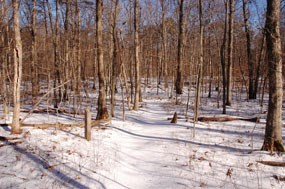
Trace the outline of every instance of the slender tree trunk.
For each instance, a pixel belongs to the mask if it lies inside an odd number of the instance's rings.
[[[211,43],[211,34],[209,37],[209,72],[210,76],[209,80],[210,78],[209,85],[208,98],[211,98],[212,94],[212,89],[213,73],[213,69],[212,58]]]
[[[103,35],[102,28],[102,14],[103,4],[103,0],[97,0],[96,3],[96,23],[97,51],[98,70],[99,86],[98,108],[98,110],[96,120],[104,119],[108,119],[110,117],[109,116],[106,103],[105,86],[105,81],[103,57],[103,46],[102,39]]]
[[[230,8],[229,17],[229,23],[228,48],[228,62],[227,69],[227,98],[226,105],[227,105],[231,106],[232,102],[232,78],[233,60],[233,42],[234,18],[234,14],[235,0],[229,0],[230,4],[229,3]]]
[[[81,18],[79,6],[78,0],[76,0],[76,16],[77,22],[76,35],[77,40],[76,45],[77,46],[76,48],[77,54],[76,52],[77,60],[76,58],[77,73],[76,92],[80,97],[81,98],[82,80],[82,72],[81,65],[82,67],[81,56],[81,38],[80,34],[81,22]]]
[[[262,59],[264,53],[264,49],[265,35],[266,37],[265,32],[263,32],[263,34],[261,44],[259,53],[258,58],[258,60],[256,72],[254,91],[255,95],[257,95],[258,91],[259,81],[260,75],[260,71]]]
[[[117,38],[118,40],[117,27],[117,17],[119,9],[119,1],[117,0],[115,0],[115,9],[113,15],[112,35],[113,43],[113,52],[112,59],[113,57],[112,64],[112,70],[111,89],[111,116],[114,117],[115,115],[115,97],[116,79],[117,79],[119,66],[118,65],[119,63],[118,58],[119,60],[118,51],[118,43]]]
[[[66,0],[65,20],[64,27],[65,32],[64,39],[64,51],[65,49],[64,56],[65,54],[64,61],[64,69],[65,81],[69,80],[70,76],[69,76],[70,74],[69,73],[71,68],[69,46],[69,32],[70,34],[69,27],[69,21],[70,13],[69,8],[70,10],[69,0]],[[68,83],[64,85],[64,100],[68,100],[68,88],[69,84]],[[74,82],[73,80],[72,82]]]
[[[139,4],[138,0],[135,0],[134,3],[134,24],[135,40],[134,38],[135,44],[135,92],[134,105],[133,109],[136,111],[138,110],[139,106],[140,88],[140,65],[139,54],[140,46],[139,48],[140,43],[139,38]]]
[[[256,99],[256,93],[254,89],[254,62],[251,47],[251,39],[250,34],[248,17],[247,10],[247,1],[249,0],[243,0],[243,7],[244,23],[246,38],[247,48],[247,52],[248,70],[248,77],[249,81],[248,94],[249,99]]]
[[[166,33],[165,17],[166,11],[166,1],[164,0],[160,0],[162,11],[162,43],[163,51],[162,58],[162,62],[164,66],[163,68],[164,76],[164,86],[167,96],[168,94],[168,66],[166,60],[167,47],[166,40],[167,40]]]
[[[176,91],[176,94],[182,94],[183,92],[183,80],[182,76],[183,52],[184,31],[184,5],[184,0],[179,0],[179,21],[178,46],[178,56],[177,54],[178,62],[177,68],[176,83],[175,87]]]
[[[125,56],[123,52],[124,52],[125,48],[124,42],[121,31],[120,33],[120,38],[122,42],[121,53],[118,55],[120,55],[121,63],[121,73],[123,76],[124,80],[124,84],[126,91],[126,95],[128,103],[128,109],[131,110],[131,99],[129,89],[127,77],[125,66],[125,62],[124,64],[125,61],[121,61],[123,60],[122,56],[123,57]]]
[[[37,101],[37,97],[39,92],[39,82],[37,66],[36,67],[37,59],[37,55],[36,48],[37,50],[36,43],[37,45],[36,36],[36,17],[37,13],[36,4],[36,0],[33,0],[33,5],[32,22],[32,27],[31,31],[32,41],[32,62],[31,67],[32,85],[32,102],[34,105]]]
[[[284,152],[285,150],[282,139],[282,103],[283,89],[282,66],[282,55],[280,33],[280,0],[267,0],[266,26],[265,28],[266,34],[267,51],[268,63],[269,91],[269,99],[268,112],[266,121],[266,125],[264,141],[262,148],[262,150],[271,151],[279,151]]]
[[[226,114],[226,103],[227,91],[226,89],[227,85],[226,68],[226,36],[227,32],[228,14],[228,5],[227,0],[225,0],[225,11],[226,9],[225,16],[224,27],[223,40],[222,45],[220,51],[221,65],[223,89],[223,114]]]
[[[6,119],[6,117],[9,113],[9,106],[8,108],[9,100],[9,89],[8,85],[7,80],[9,77],[7,70],[9,62],[10,43],[9,42],[10,37],[9,34],[9,28],[10,28],[7,22],[8,18],[7,20],[8,15],[4,16],[5,14],[4,8],[2,8],[6,6],[5,0],[1,8],[2,11],[1,12],[3,16],[2,18],[3,20],[3,32],[1,32],[2,44],[3,44],[5,45],[3,46],[8,48],[5,50],[3,50],[2,58],[3,62],[1,66],[2,68],[2,74],[1,78],[3,78],[3,84],[1,92],[2,92],[3,111],[5,119]]]
[[[57,88],[57,85],[60,85],[61,81],[60,77],[60,73],[58,53],[58,23],[59,17],[58,8],[58,4],[57,0],[55,3],[56,13],[55,24],[53,27],[53,23],[51,6],[48,0],[46,0],[47,5],[51,29],[52,35],[53,45],[54,63],[54,69],[55,67],[54,74],[54,88]],[[61,93],[61,88],[59,88],[58,92],[58,96],[56,91],[54,91],[54,108],[58,108],[58,105]]]
[[[200,54],[199,65],[198,72],[197,85],[195,98],[194,113],[194,122],[198,121],[199,112],[200,96],[202,80],[203,70],[203,60],[204,56],[203,51],[203,45],[204,29],[203,20],[202,3],[203,3],[202,0],[199,0],[199,13],[200,35]]]
[[[22,44],[20,32],[19,13],[19,0],[14,0],[12,1],[13,7],[13,12],[14,32],[14,38],[15,42],[14,51],[14,76],[13,97],[13,101],[14,107],[13,111],[12,130],[12,134],[19,134],[22,132],[20,126],[20,91],[22,75]]]

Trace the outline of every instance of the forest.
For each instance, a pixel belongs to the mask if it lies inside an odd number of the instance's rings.
[[[285,0],[279,0],[10,0],[0,0],[0,153],[0,188],[196,188],[285,188],[285,176],[282,170],[285,166],[284,151],[285,106],[283,98],[285,70]]]

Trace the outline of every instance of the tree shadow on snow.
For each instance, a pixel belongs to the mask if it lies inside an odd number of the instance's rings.
[[[86,186],[77,181],[59,170],[51,165],[46,161],[45,161],[33,154],[26,151],[26,149],[22,148],[11,142],[7,141],[6,140],[6,145],[11,145],[14,149],[16,151],[24,155],[31,160],[36,163],[42,166],[45,170],[54,175],[57,180],[61,182],[66,183],[71,187],[83,189],[87,189],[90,188]],[[89,179],[94,181],[99,184],[99,185],[102,189],[106,189],[106,188],[103,183],[88,176],[78,171],[73,168],[66,165],[64,165],[65,167],[71,171],[75,172]],[[44,153],[45,152],[38,147],[37,146],[37,150]]]
[[[225,146],[218,144],[208,144],[192,141],[187,140],[183,139],[171,138],[166,137],[154,136],[144,135],[136,133],[119,128],[114,126],[110,126],[110,128],[112,128],[127,134],[137,137],[145,139],[149,139],[161,141],[175,142],[180,143],[184,143],[196,145],[201,146],[207,148],[216,148],[232,152],[243,152],[247,153],[251,151],[251,150],[242,149],[233,147]]]
[[[225,134],[241,136],[245,136],[252,137],[250,136],[257,137],[262,137],[264,136],[260,133],[256,133],[256,132],[254,133],[243,131],[232,130],[222,129],[208,128],[207,126],[206,128],[200,127],[195,127],[195,130],[198,131],[205,131],[212,132],[220,134]],[[173,126],[176,127],[183,127],[187,129],[193,128],[192,126],[176,125]]]

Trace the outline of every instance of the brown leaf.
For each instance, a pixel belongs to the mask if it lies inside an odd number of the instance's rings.
[[[199,157],[198,160],[202,161],[207,160],[203,157]]]
[[[233,172],[233,168],[229,168],[227,171],[226,175],[231,178]]]
[[[20,155],[16,155],[16,160],[19,161],[21,160],[21,156]]]

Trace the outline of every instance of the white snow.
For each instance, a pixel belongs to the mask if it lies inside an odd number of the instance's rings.
[[[271,167],[256,162],[260,160],[285,161],[284,155],[260,151],[262,145],[265,126],[265,114],[261,114],[262,122],[258,123],[252,134],[255,123],[243,121],[215,122],[203,123],[197,122],[195,132],[195,138],[193,138],[193,123],[180,119],[177,124],[171,124],[167,118],[171,117],[176,110],[180,116],[185,110],[185,105],[176,105],[172,100],[164,99],[153,94],[149,94],[145,99],[139,111],[126,111],[126,121],[121,121],[121,112],[117,112],[117,117],[113,118],[112,122],[106,130],[92,129],[92,140],[89,142],[84,139],[83,129],[75,127],[62,130],[57,130],[53,128],[43,130],[25,126],[24,132],[18,140],[0,141],[0,188],[96,188],[118,189],[122,188],[141,189],[152,189],[160,188],[164,189],[203,188],[285,188],[285,182],[276,180],[273,176],[285,176],[284,167]],[[234,106],[228,109],[229,114],[237,116],[249,117],[259,112],[258,101],[245,102],[234,102]],[[34,114],[25,121],[30,123],[65,122],[73,122],[69,116],[61,116],[41,114]],[[208,99],[204,97],[202,101],[201,115],[220,115],[221,109],[216,108],[216,99]],[[0,127],[0,136],[10,136],[10,127]]]

